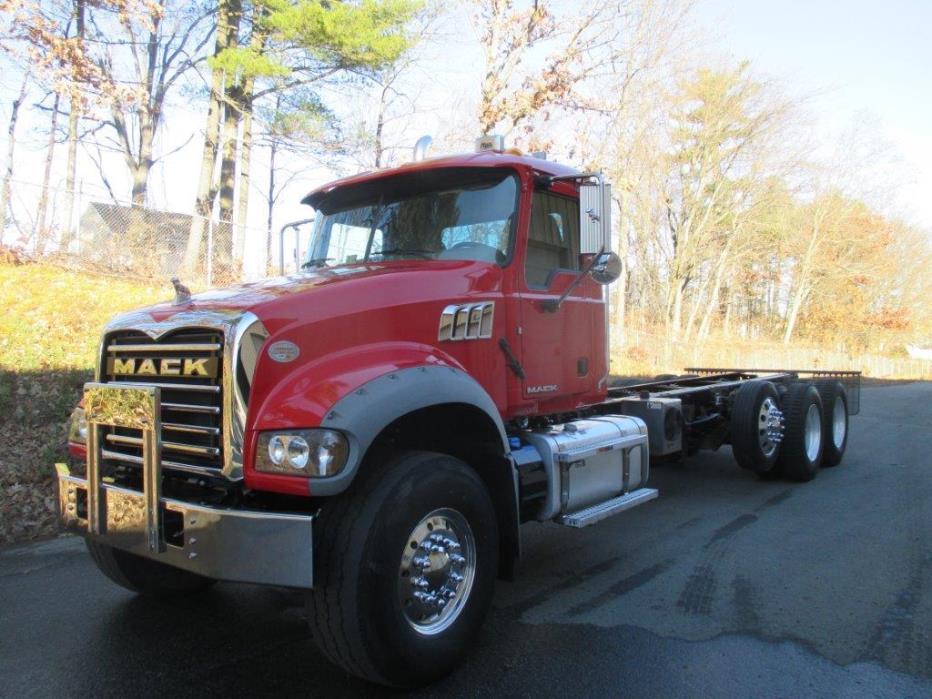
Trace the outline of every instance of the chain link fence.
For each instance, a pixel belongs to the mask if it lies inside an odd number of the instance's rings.
[[[105,193],[86,191],[83,187],[70,191],[11,180],[7,207],[0,231],[0,243],[34,260],[42,258],[89,270],[149,279],[163,279],[178,275],[189,286],[197,288],[212,287],[264,276],[279,269],[278,234],[272,235],[266,230],[186,213],[166,211],[116,200]]]

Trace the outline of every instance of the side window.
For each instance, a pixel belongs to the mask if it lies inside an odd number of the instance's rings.
[[[552,273],[557,269],[572,270],[579,270],[579,256],[578,201],[551,193],[537,191],[534,195],[533,199],[525,268],[527,284],[531,287],[545,288]]]

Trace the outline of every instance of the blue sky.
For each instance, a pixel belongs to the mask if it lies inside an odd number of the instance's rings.
[[[902,163],[899,173],[903,178],[895,196],[918,224],[932,231],[932,0],[904,0],[866,1],[786,0],[779,2],[756,0],[703,0],[696,5],[696,17],[712,31],[711,46],[737,60],[750,59],[757,70],[782,79],[793,94],[816,95],[809,103],[822,129],[835,135],[851,127],[854,122],[865,118],[875,123],[883,138],[897,150]]]

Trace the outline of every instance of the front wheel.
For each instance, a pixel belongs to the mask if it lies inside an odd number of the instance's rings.
[[[421,686],[444,675],[454,667],[477,634],[491,601],[498,557],[498,534],[494,507],[482,480],[469,466],[454,457],[430,452],[407,452],[383,469],[375,468],[349,492],[324,505],[315,532],[317,581],[308,596],[308,617],[315,643],[331,661],[353,674],[373,682],[398,687]]]

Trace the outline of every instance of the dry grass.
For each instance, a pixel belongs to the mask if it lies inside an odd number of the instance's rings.
[[[612,373],[618,375],[653,375],[659,373],[677,373],[688,367],[786,369],[859,370],[865,377],[900,380],[932,380],[932,361],[872,354],[855,354],[815,347],[808,347],[801,343],[794,343],[787,347],[777,342],[758,341],[748,342],[735,339],[712,338],[691,344],[675,344],[665,341],[662,335],[641,332],[629,338],[630,343],[612,352]]]
[[[100,331],[109,318],[122,311],[171,297],[170,287],[74,272],[43,264],[11,264],[0,261],[0,308],[5,309],[0,319],[0,543],[23,541],[55,532],[53,464],[66,458],[66,436],[68,416],[79,398],[82,383],[91,378]]]

